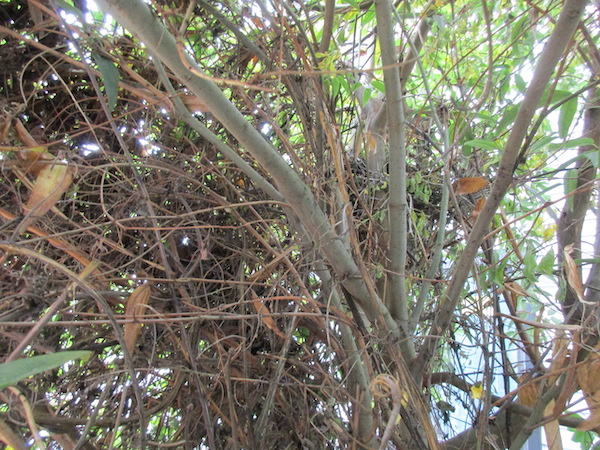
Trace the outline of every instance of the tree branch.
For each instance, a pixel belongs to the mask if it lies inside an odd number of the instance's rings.
[[[402,90],[400,80],[400,71],[396,64],[396,57],[392,6],[390,0],[376,0],[375,5],[377,21],[378,37],[381,47],[381,57],[384,68],[384,80],[386,95],[387,120],[389,133],[389,171],[390,175],[389,206],[390,246],[388,254],[390,260],[386,298],[390,312],[395,320],[399,321],[402,335],[401,346],[405,360],[411,360],[415,353],[413,338],[408,339],[409,322],[407,293],[405,271],[407,252],[407,213],[408,209],[406,187],[406,159],[405,124]]]

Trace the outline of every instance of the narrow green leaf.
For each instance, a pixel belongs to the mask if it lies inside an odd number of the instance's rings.
[[[551,136],[544,136],[539,139],[538,139],[531,145],[530,150],[530,151],[534,151],[542,148],[548,146],[549,148],[551,141],[552,143],[553,137]]]
[[[109,110],[111,113],[117,105],[118,90],[119,74],[118,70],[110,60],[97,53],[92,53],[92,57],[96,63],[102,75],[104,83],[105,90],[107,97],[107,102]]]
[[[581,146],[594,145],[594,141],[590,138],[583,137],[575,139],[565,141],[561,143],[552,144],[548,145],[548,149],[552,151],[576,148]]]
[[[371,98],[372,96],[372,90],[367,88],[366,90],[365,88],[363,95],[362,104],[363,106],[366,105]]]
[[[493,141],[486,140],[480,139],[475,139],[466,142],[463,144],[464,146],[477,147],[486,150],[499,150],[500,146],[496,143]]]
[[[561,106],[560,110],[559,119],[559,136],[562,138],[566,138],[568,134],[571,125],[577,110],[578,102],[576,97],[574,97]]]
[[[577,188],[578,180],[578,173],[577,169],[570,169],[567,173],[565,177],[565,196],[571,193]],[[570,196],[567,200],[569,208],[572,210],[573,206],[573,196]]]
[[[523,269],[523,273],[526,278],[533,283],[536,282],[536,272],[537,264],[535,258],[536,254],[533,247],[528,247],[524,256],[523,261],[524,266]]]
[[[30,376],[54,369],[59,367],[65,363],[75,359],[89,358],[91,351],[67,351],[51,354],[41,355],[0,364],[0,389],[14,384]]]

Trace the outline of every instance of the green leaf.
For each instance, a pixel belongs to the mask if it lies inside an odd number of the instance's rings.
[[[383,82],[379,80],[373,80],[371,83],[372,86],[380,92],[384,94],[385,94],[385,86]]]
[[[578,169],[570,169],[567,173],[565,177],[565,196],[571,193],[577,188],[578,180]],[[569,196],[567,200],[568,204],[570,210],[572,210],[574,201],[573,196]]]
[[[553,273],[556,257],[553,249],[549,249],[551,250],[543,257],[538,266],[538,271],[545,275],[552,275]]]
[[[515,76],[515,85],[519,91],[523,93],[526,91],[527,87],[527,85],[521,75],[517,74]]]
[[[543,136],[535,141],[531,146],[529,151],[534,151],[542,148],[546,146],[550,147],[550,142],[552,142],[553,138],[552,136]]]
[[[52,354],[41,355],[0,364],[0,389],[7,387],[33,375],[57,368],[65,363],[75,359],[89,358],[91,351],[66,351]]]
[[[508,126],[513,124],[521,105],[521,103],[507,107],[501,120],[496,129],[496,133],[499,134],[503,133]]]
[[[523,34],[527,33],[527,29],[530,25],[531,20],[529,16],[525,15],[519,20],[515,21],[511,28],[510,39],[510,43],[515,42],[519,40]]]
[[[600,160],[599,156],[600,157],[598,150],[594,150],[586,152],[582,155],[589,159],[592,164],[595,168],[599,167]]]
[[[536,271],[537,265],[535,257],[536,253],[533,248],[534,247],[529,246],[526,251],[523,261],[524,266],[523,269],[523,273],[526,278],[533,283],[536,282]]]
[[[493,141],[479,139],[476,139],[465,142],[463,145],[465,146],[476,147],[486,150],[498,150],[501,148],[498,144]]]
[[[372,90],[367,88],[367,89],[364,90],[363,95],[362,104],[363,106],[366,105],[371,98],[372,96]]]
[[[552,144],[548,145],[548,149],[552,151],[568,149],[575,148],[582,146],[594,145],[593,139],[585,137],[581,137],[583,138],[579,138],[565,141],[561,143]]]
[[[102,75],[103,80],[107,97],[107,103],[109,111],[112,112],[116,106],[117,102],[118,93],[119,71],[111,61],[98,53],[92,53],[92,57],[96,63]]]
[[[556,90],[552,93],[548,88],[542,96],[538,104],[538,108],[539,107],[545,106],[547,102],[549,107],[559,102],[572,95],[571,92],[562,90]],[[550,94],[551,96],[549,102],[548,101]]]
[[[591,449],[594,442],[594,433],[586,431],[578,431],[572,428],[568,428],[572,433],[572,441],[580,444],[582,449]],[[574,414],[571,416],[578,418],[582,418],[579,414]]]
[[[577,97],[574,97],[568,101],[560,107],[559,122],[559,136],[562,138],[566,138],[573,120],[576,113],[578,104]]]

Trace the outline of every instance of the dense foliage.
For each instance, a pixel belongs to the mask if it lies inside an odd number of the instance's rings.
[[[589,448],[600,430],[600,388],[597,305],[600,298],[600,222],[596,180],[600,154],[600,6],[580,0],[334,1],[97,0],[93,2],[60,0],[0,0],[0,356],[0,373],[0,441],[20,449],[32,438],[40,448],[476,448],[519,448],[534,430],[541,427],[551,448],[561,448],[560,427],[578,428],[575,437]],[[10,365],[23,357],[31,364]]]

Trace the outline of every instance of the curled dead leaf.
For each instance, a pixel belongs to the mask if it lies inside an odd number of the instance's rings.
[[[489,184],[488,180],[482,177],[464,177],[466,178],[461,178],[455,181],[453,185],[453,188],[455,195],[460,195],[471,194],[479,191],[485,187]]]
[[[71,185],[73,178],[74,168],[64,163],[47,164],[39,171],[28,202],[23,208],[25,214],[37,217],[41,217],[54,206]]]
[[[375,137],[371,131],[367,130],[365,134],[366,147],[366,151],[369,155],[374,153],[376,151],[377,145],[377,141]]]
[[[589,303],[584,300],[584,295],[583,284],[580,275],[579,271],[575,262],[571,255],[573,248],[573,244],[569,244],[563,248],[564,263],[564,267],[568,285],[571,287],[577,296],[579,301],[583,303]]]
[[[39,175],[43,168],[49,165],[49,163],[55,159],[55,156],[48,152],[46,146],[39,146],[20,149],[17,154],[18,158],[24,163],[25,169],[27,172],[35,175]]]
[[[16,137],[26,146],[31,147],[36,147],[40,145],[31,135],[19,119],[15,119],[14,124],[14,129]]]
[[[124,329],[124,338],[127,349],[132,355],[136,347],[136,343],[143,325],[139,320],[140,318],[144,316],[147,310],[146,306],[149,300],[151,292],[151,287],[145,284],[137,287],[129,297],[126,304],[125,317],[128,319],[133,319],[133,322],[126,322]]]

